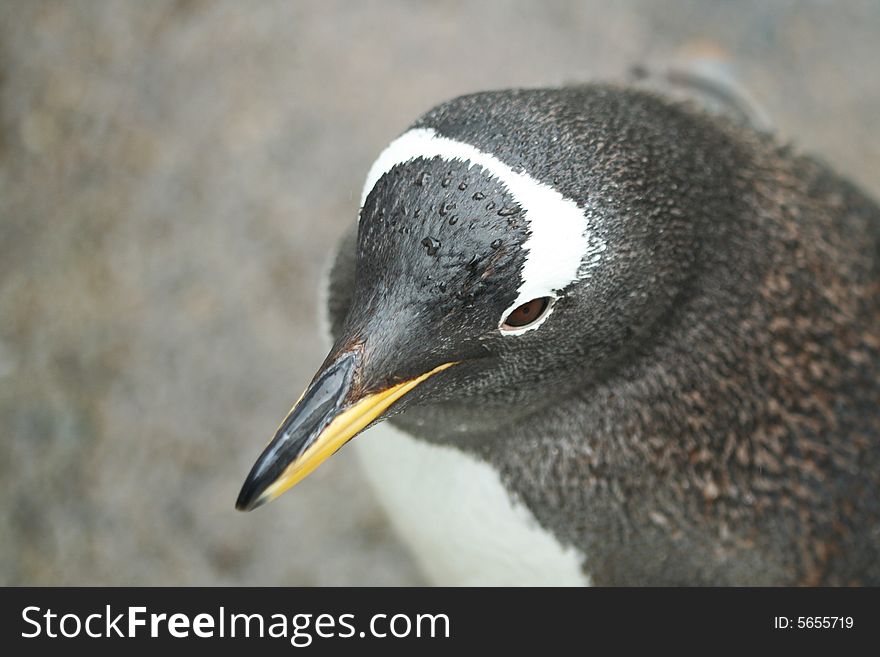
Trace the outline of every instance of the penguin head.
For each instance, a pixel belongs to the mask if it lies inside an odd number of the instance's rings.
[[[483,94],[476,107],[509,110],[500,117],[474,116],[474,106],[455,107],[456,100],[431,112],[383,152],[367,175],[359,218],[354,282],[346,315],[336,328],[337,340],[318,373],[254,466],[239,496],[237,508],[252,509],[292,486],[368,425],[411,407],[463,403],[483,409],[538,406],[547,395],[602,380],[638,343],[684,285],[694,244],[688,222],[676,221],[674,213],[639,221],[641,196],[627,193],[626,181],[646,172],[616,169],[602,157],[589,157],[590,143],[615,139],[606,126],[578,147],[573,138],[574,126],[547,119],[547,107],[526,97],[509,107],[508,98]],[[643,160],[635,144],[628,164]]]

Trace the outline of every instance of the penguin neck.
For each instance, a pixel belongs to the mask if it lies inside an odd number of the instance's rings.
[[[451,445],[472,453],[483,452],[487,443],[502,439],[506,432],[516,426],[533,422],[549,409],[564,402],[570,394],[551,399],[536,399],[531,402],[485,403],[470,401],[457,401],[411,407],[390,419],[394,425],[416,438],[431,443]]]
[[[646,367],[627,362],[612,365],[608,378],[600,378],[588,383],[576,377],[547,384],[536,384],[531,395],[519,395],[507,400],[475,398],[412,406],[388,420],[395,426],[417,439],[430,443],[452,446],[491,461],[491,455],[494,450],[503,449],[506,441],[529,437],[534,432],[540,433],[553,419],[577,412],[577,422],[586,428],[601,426],[608,410],[599,400],[606,398],[600,391],[614,388],[622,375],[630,381],[650,375]],[[573,371],[583,371],[578,367]]]

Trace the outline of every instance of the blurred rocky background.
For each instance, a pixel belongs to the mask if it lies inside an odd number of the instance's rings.
[[[0,5],[0,582],[6,584],[415,584],[422,580],[366,488],[350,450],[344,450],[291,493],[253,514],[236,513],[232,505],[248,468],[323,357],[319,325],[319,278],[334,243],[355,217],[360,186],[374,155],[416,116],[442,99],[485,88],[546,85],[624,76],[630,66],[702,58],[727,61],[728,70],[766,111],[782,134],[823,157],[880,196],[880,3],[871,1],[577,2],[351,2],[71,1],[1,0]]]

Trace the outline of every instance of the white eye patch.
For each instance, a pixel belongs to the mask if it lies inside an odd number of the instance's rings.
[[[524,303],[539,297],[558,297],[558,292],[584,276],[584,269],[596,264],[605,246],[604,241],[590,236],[589,223],[582,209],[572,200],[563,196],[560,192],[523,172],[516,171],[496,157],[469,144],[440,136],[431,128],[417,128],[404,133],[384,150],[369,170],[361,199],[361,208],[378,181],[395,166],[420,158],[430,159],[435,157],[481,167],[489,174],[499,180],[523,210],[529,233],[521,248],[525,251],[525,260],[516,299],[503,314],[502,318]],[[542,325],[552,310],[552,305],[540,320],[520,331],[507,331],[504,335],[518,335]]]

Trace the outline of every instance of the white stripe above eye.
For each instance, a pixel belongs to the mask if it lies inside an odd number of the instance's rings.
[[[430,159],[436,157],[480,166],[490,175],[498,179],[524,211],[530,233],[522,247],[525,252],[525,261],[516,300],[500,319],[499,325],[514,308],[535,298],[547,296],[557,297],[559,291],[583,276],[582,263],[585,268],[596,264],[597,256],[604,248],[604,244],[591,237],[586,216],[574,201],[565,197],[556,190],[523,172],[518,172],[494,156],[466,143],[440,136],[431,128],[417,128],[404,133],[384,150],[369,170],[361,199],[361,208],[378,181],[395,166],[420,158]],[[517,335],[537,327],[549,316],[552,308],[540,320],[519,330],[505,332],[506,335]]]

